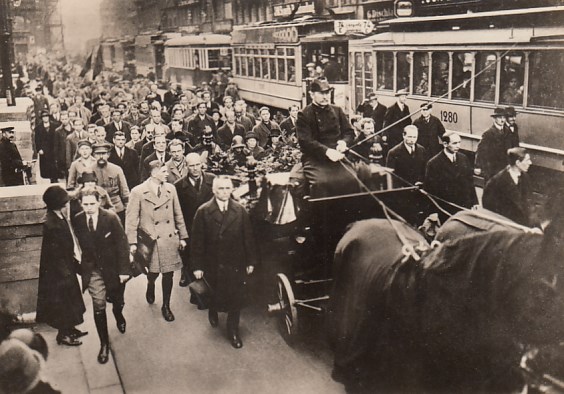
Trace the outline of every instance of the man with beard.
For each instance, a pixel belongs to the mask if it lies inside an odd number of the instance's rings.
[[[201,156],[196,153],[191,153],[186,156],[186,166],[189,173],[176,181],[175,185],[187,230],[191,238],[191,230],[194,216],[198,208],[213,197],[212,186],[214,175],[203,171],[202,168],[203,163]],[[179,283],[181,287],[187,286],[191,275],[190,266],[190,256],[189,254],[190,248],[187,253],[183,256],[183,266],[181,278]]]
[[[117,165],[108,162],[109,154],[111,148],[111,144],[95,144],[93,147],[93,155],[97,162],[93,168],[98,180],[98,185],[104,188],[107,192],[115,208],[117,214],[123,225],[125,222],[125,212],[129,197],[130,191],[128,187],[126,179],[122,169]]]
[[[23,178],[21,172],[28,167],[27,163],[23,161],[17,147],[14,143],[15,139],[15,132],[14,127],[5,127],[1,129],[2,133],[2,137],[0,140],[0,163],[1,175],[0,179],[3,183],[4,186],[15,186],[23,184]]]

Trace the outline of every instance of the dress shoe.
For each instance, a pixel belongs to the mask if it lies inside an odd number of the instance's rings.
[[[208,319],[211,326],[215,328],[218,326],[218,313],[214,311],[209,310],[208,313]]]
[[[231,344],[235,349],[239,349],[243,347],[243,344],[238,334],[234,333],[235,334],[231,334],[230,339]]]
[[[101,346],[97,359],[100,364],[104,364],[108,362],[109,359],[109,355],[110,347],[108,343],[102,343]]]
[[[113,312],[118,330],[122,334],[126,332],[126,321],[122,313],[124,305],[125,304],[119,305],[114,304],[113,308]]]
[[[155,284],[148,281],[146,295],[146,299],[149,304],[153,304],[155,301]]]
[[[57,335],[56,340],[59,345],[76,346],[82,345],[82,342],[76,338],[70,335]]]
[[[119,332],[123,334],[124,333],[126,332],[126,323],[125,318],[124,320],[120,322],[116,322],[116,326],[117,326]]]
[[[189,283],[187,276],[183,273],[182,272],[181,277],[179,282],[179,286],[182,287],[186,287],[190,284]]]
[[[171,310],[170,309],[169,305],[163,305],[161,309],[163,317],[167,322],[171,322],[175,320],[175,318]]]
[[[75,328],[73,328],[70,335],[74,337],[74,338],[78,338],[82,337],[89,334],[85,330],[84,332],[79,330]]]

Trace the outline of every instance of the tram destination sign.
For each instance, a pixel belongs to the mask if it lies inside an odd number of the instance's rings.
[[[373,22],[369,20],[359,19],[361,20],[342,20],[334,21],[334,30],[337,35],[342,35],[356,33],[368,34],[373,31],[375,26]]]

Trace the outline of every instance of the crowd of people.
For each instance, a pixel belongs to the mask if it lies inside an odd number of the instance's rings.
[[[106,311],[109,302],[119,331],[125,334],[127,325],[124,313],[126,284],[133,274],[147,273],[146,302],[154,304],[157,278],[161,276],[163,318],[171,323],[175,318],[170,306],[174,271],[181,271],[180,286],[203,282],[213,296],[205,302],[197,296],[193,299],[200,309],[207,309],[211,327],[218,327],[218,312],[227,312],[227,336],[234,349],[244,346],[239,333],[239,312],[244,305],[246,276],[251,275],[259,261],[249,215],[245,207],[233,198],[233,177],[243,182],[253,180],[252,174],[292,170],[293,175],[305,182],[305,193],[314,196],[338,195],[359,187],[356,177],[351,180],[349,163],[368,162],[393,168],[394,186],[419,185],[434,197],[457,209],[470,208],[478,203],[473,178],[475,170],[485,176],[484,206],[526,226],[535,226],[526,177],[531,158],[519,145],[514,108],[496,108],[492,116],[494,122],[477,148],[476,169],[460,150],[461,136],[446,129],[432,113],[432,103],[421,104],[421,116],[412,122],[406,91],[397,91],[397,102],[388,108],[378,102],[377,94],[371,94],[349,121],[342,108],[330,104],[331,87],[327,79],[315,79],[309,84],[312,103],[302,109],[296,105],[289,107],[289,116],[280,122],[274,121],[270,107],[261,107],[256,114],[247,111],[245,100],[232,96],[235,87],[230,84],[223,95],[204,88],[193,92],[171,85],[162,97],[156,84],[145,78],[128,81],[104,74],[85,84],[75,68],[52,64],[56,81],[48,88],[39,80],[31,84],[33,105],[27,110],[33,132],[33,151],[39,162],[39,175],[53,183],[66,182],[66,189],[52,184],[43,196],[48,212],[45,222],[39,282],[37,320],[58,329],[57,343],[69,346],[80,346],[83,333],[75,327],[83,322],[84,307],[81,292],[88,290],[94,306],[94,319],[101,346],[97,361],[107,363],[110,349]],[[27,167],[14,146],[14,127],[2,128],[0,164],[3,184],[9,186],[21,184],[16,174]]]

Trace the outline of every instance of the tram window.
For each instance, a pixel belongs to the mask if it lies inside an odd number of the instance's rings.
[[[476,74],[480,73],[482,74],[477,75],[475,82],[475,97],[477,101],[494,102],[495,98],[496,82],[497,56],[495,53],[489,52],[478,53],[476,60]]]
[[[270,74],[268,66],[268,58],[264,57],[262,57],[261,59],[262,65],[262,70],[261,68],[262,75],[261,73],[262,78],[266,79],[270,79]],[[267,54],[267,50],[263,50],[263,55],[266,55]]]
[[[287,50],[287,56],[290,57],[294,57],[295,55],[295,49],[293,48],[289,48],[285,49]]]
[[[377,85],[379,90],[393,90],[393,52],[377,52]]]
[[[471,82],[471,78],[474,58],[474,54],[471,52],[462,52],[453,54],[453,81],[452,86],[454,90],[452,94],[453,99],[469,100],[470,96]]]
[[[247,76],[247,61],[248,57],[246,56],[242,56],[241,59],[241,75],[243,76]],[[252,59],[251,60],[252,62]]]
[[[257,71],[255,71],[255,65],[253,61],[255,59],[255,55],[256,51],[257,50],[251,49],[248,50],[248,60],[249,58],[248,65],[248,75],[249,77],[253,77],[256,75]]]
[[[293,59],[288,59],[287,62],[288,78],[288,82],[296,82],[296,73],[295,60]]]
[[[409,90],[410,88],[409,80],[410,72],[411,55],[406,52],[398,52],[397,55],[397,79],[396,84],[397,90],[405,89]]]
[[[562,66],[564,63],[564,52],[546,51],[548,52],[541,52],[531,53],[529,57],[529,67],[530,71],[528,103],[530,106],[551,108],[556,109],[564,109],[564,69]]]
[[[259,51],[260,50],[254,50],[254,52],[253,56],[249,58],[249,64],[253,64],[254,70],[255,70],[253,75],[251,75],[255,77],[259,77],[261,76],[260,65],[260,58],[258,57]]]
[[[353,79],[354,77],[355,95],[355,102],[359,104],[363,102],[365,97],[364,93],[363,74],[363,54],[360,52],[355,52],[354,55],[354,59],[353,68],[354,72]]]
[[[442,52],[432,53],[432,76],[431,95],[435,97],[443,96],[448,92],[449,82],[449,54]]]
[[[511,53],[504,56],[501,63],[501,89],[500,102],[504,104],[523,105],[524,76],[524,55],[521,53]]]
[[[429,71],[429,57],[428,53],[416,52],[418,53],[414,53],[414,82],[413,80],[414,88],[414,93],[418,95],[427,96],[429,92],[428,69]]]
[[[268,55],[271,57],[268,59],[269,65],[270,80],[271,79],[275,80],[279,78],[277,78],[277,71],[275,55],[275,51],[274,49],[270,49],[269,51],[268,49]]]
[[[364,52],[364,84],[366,91],[366,95],[373,91],[373,70],[372,55],[370,52],[366,52],[365,54]]]

